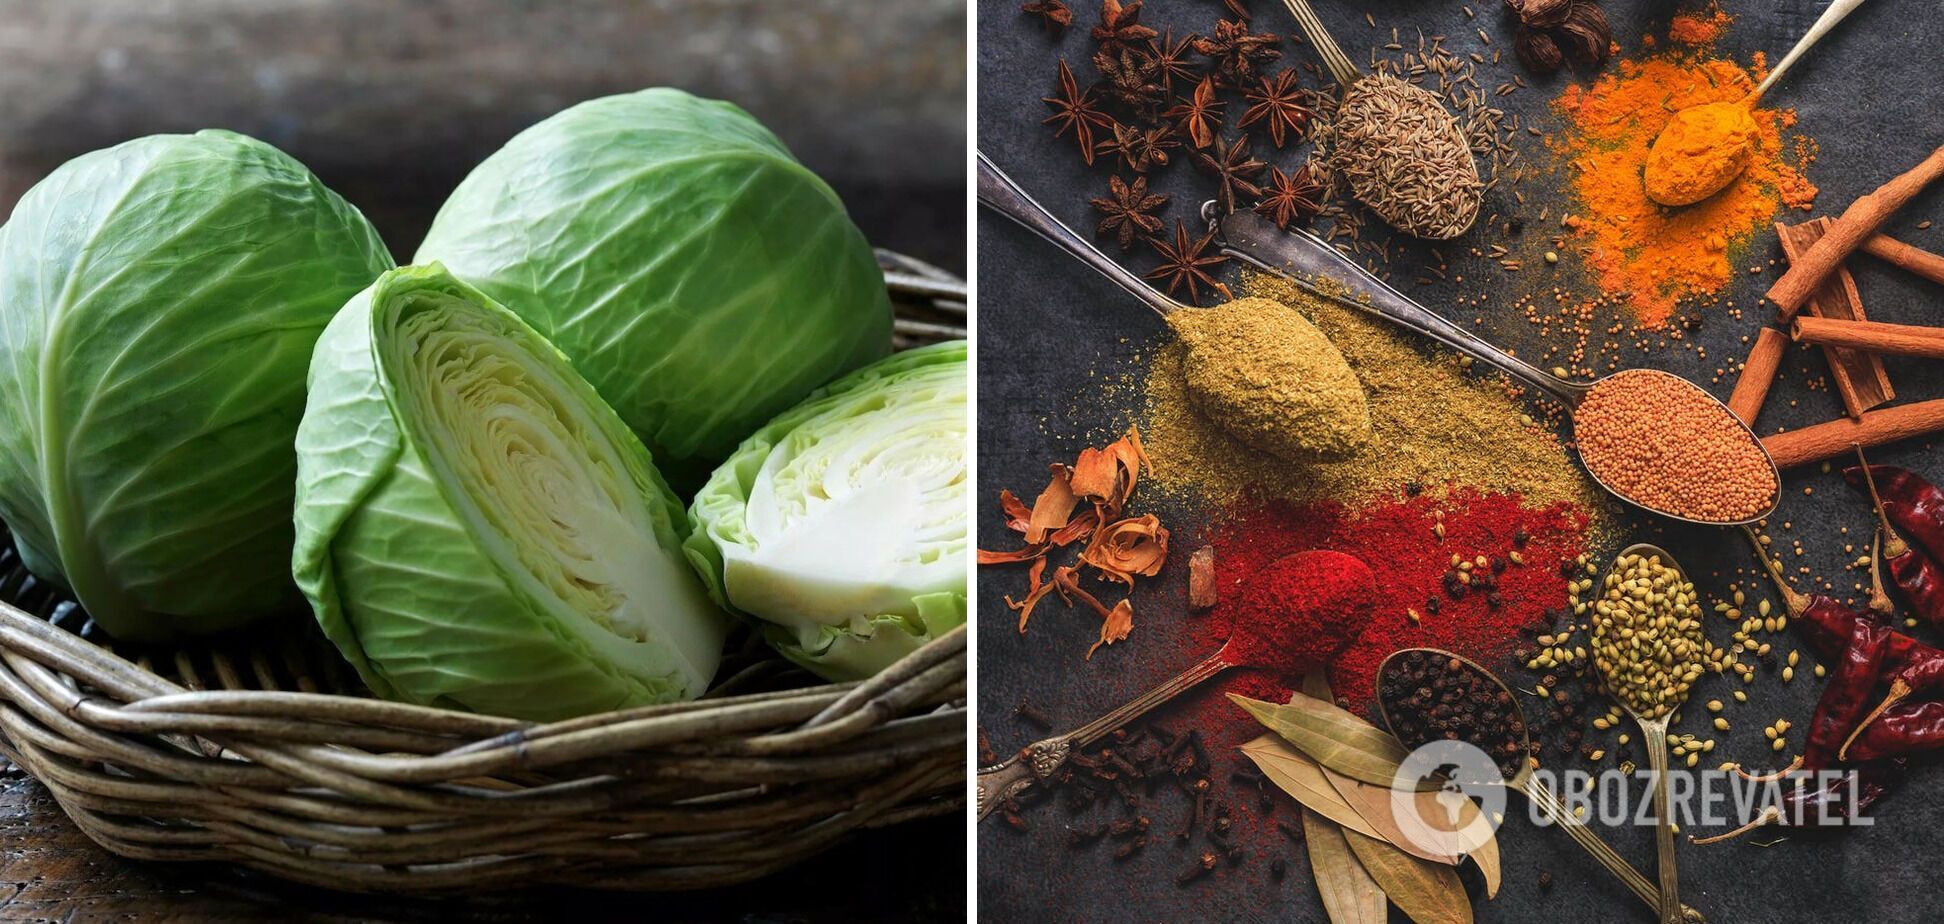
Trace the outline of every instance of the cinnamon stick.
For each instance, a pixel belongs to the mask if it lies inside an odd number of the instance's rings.
[[[1775,378],[1790,337],[1781,330],[1773,327],[1765,327],[1759,332],[1727,404],[1728,408],[1745,423],[1753,425]]]
[[[1917,247],[1883,234],[1876,234],[1867,239],[1861,247],[1864,251],[1893,265],[1935,282],[1944,283],[1944,256]]]
[[[1875,354],[1889,354],[1944,358],[1944,328],[1862,321],[1851,321],[1805,316],[1800,316],[1793,323],[1792,332],[1795,340],[1843,347]]]
[[[1842,347],[1825,346],[1823,350],[1831,370],[1831,381],[1852,419],[1894,398],[1895,394],[1879,357]],[[1854,280],[1846,267],[1838,266],[1834,273],[1824,279],[1806,306],[1808,313],[1817,316],[1859,321],[1867,320]],[[1827,218],[1819,218],[1794,226],[1776,225],[1779,240],[1786,256],[1794,263],[1799,260],[1825,237],[1833,222]]]
[[[1790,268],[1767,292],[1767,298],[1778,306],[1782,321],[1791,320],[1816,291],[1820,283],[1869,237],[1889,217],[1925,187],[1944,173],[1944,146],[1940,146],[1918,165],[1854,201],[1831,226],[1827,234],[1798,259],[1792,258]]]
[[[1944,398],[1896,406],[1869,412],[1859,421],[1843,418],[1765,437],[1762,442],[1778,467],[1784,469],[1837,457],[1850,452],[1853,444],[1868,448],[1944,430]]]

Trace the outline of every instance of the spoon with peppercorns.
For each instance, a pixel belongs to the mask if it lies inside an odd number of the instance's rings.
[[[1562,805],[1548,786],[1535,776],[1536,758],[1524,715],[1510,688],[1492,672],[1464,656],[1436,648],[1409,648],[1392,652],[1379,666],[1376,683],[1378,713],[1387,728],[1407,746],[1415,748],[1453,734],[1484,751],[1498,765],[1507,787],[1522,793],[1601,864],[1651,907],[1660,908],[1660,890]],[[1703,915],[1688,906],[1679,906],[1685,924],[1704,924]]]
[[[1220,232],[1223,253],[1286,280],[1313,295],[1383,319],[1492,366],[1566,408],[1582,463],[1595,483],[1623,501],[1659,515],[1699,525],[1733,526],[1754,523],[1770,515],[1780,499],[1779,472],[1762,441],[1730,408],[1700,386],[1666,371],[1643,368],[1622,370],[1588,382],[1566,380],[1567,370],[1545,371],[1499,349],[1471,331],[1412,300],[1327,244],[1297,227],[1285,231],[1254,211],[1240,210],[1225,215],[1210,202],[1203,206],[1203,217]]]

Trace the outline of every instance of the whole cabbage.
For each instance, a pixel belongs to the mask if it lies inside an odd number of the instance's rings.
[[[309,379],[310,397],[296,440],[298,466],[294,571],[322,627],[375,693],[385,698],[541,721],[698,696],[716,670],[728,623],[686,564],[681,547],[688,525],[640,441],[552,346],[505,308],[435,265],[391,270],[341,309],[317,345]]]
[[[952,341],[896,354],[834,383],[753,433],[714,473],[692,503],[688,555],[718,601],[765,621],[767,637],[781,653],[828,678],[840,680],[867,677],[965,621],[967,602],[967,354],[965,341]]]
[[[300,602],[288,570],[295,457],[291,444],[304,403],[304,377],[313,343],[342,302],[393,264],[369,222],[296,161],[265,143],[225,131],[144,137],[70,161],[27,192],[0,233],[0,510],[30,571],[68,586],[100,625],[119,638],[153,640],[219,630]]]
[[[737,106],[660,87],[581,103],[528,128],[478,166],[443,205],[414,259],[438,262],[515,311],[558,346],[653,451],[666,474],[703,473],[762,423],[836,376],[884,356],[890,348],[891,309],[873,252],[830,187],[795,160],[778,138]]]

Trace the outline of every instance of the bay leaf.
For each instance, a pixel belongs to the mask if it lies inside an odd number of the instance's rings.
[[[1316,812],[1305,810],[1303,814],[1306,847],[1312,866],[1313,876],[1331,924],[1386,924],[1388,915],[1387,897],[1376,881],[1362,865],[1350,847],[1343,830]]]
[[[1400,813],[1393,804],[1390,786],[1375,786],[1351,779],[1324,766],[1323,776],[1349,806],[1375,831],[1378,838],[1407,853],[1423,859],[1455,866],[1459,861],[1458,839],[1454,827],[1428,824],[1421,815],[1428,808],[1438,814],[1428,817],[1443,820],[1445,809],[1436,801],[1439,793],[1425,792],[1412,794],[1417,809]]]
[[[1327,779],[1322,767],[1274,734],[1266,734],[1240,746],[1242,753],[1250,758],[1269,780],[1308,810],[1315,812],[1336,824],[1347,826],[1373,837],[1383,836],[1366,822],[1360,813],[1350,807]]]
[[[1334,696],[1328,678],[1327,672],[1318,670],[1304,674],[1298,691],[1303,695],[1327,702],[1334,702]]]
[[[1230,693],[1229,697],[1263,725],[1324,766],[1357,780],[1381,786],[1389,786],[1408,751],[1390,734],[1332,704],[1299,694],[1283,706]]]
[[[1417,924],[1472,924],[1473,916],[1469,898],[1454,868],[1412,856],[1381,840],[1368,837],[1355,831],[1342,830],[1341,835],[1360,864],[1394,904]]]
[[[1484,880],[1487,899],[1495,899],[1502,881],[1501,858],[1499,849],[1495,835],[1471,851],[1468,856],[1478,867]]]

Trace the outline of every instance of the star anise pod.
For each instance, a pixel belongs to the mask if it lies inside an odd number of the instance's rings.
[[[1222,0],[1224,6],[1238,18],[1244,20],[1250,20],[1252,17],[1250,12],[1241,0]]]
[[[1110,178],[1110,196],[1091,198],[1089,203],[1103,214],[1096,230],[1100,234],[1114,233],[1122,252],[1127,251],[1137,235],[1145,237],[1160,232],[1165,225],[1158,217],[1149,213],[1159,209],[1167,203],[1169,197],[1163,194],[1149,194],[1146,176],[1137,177],[1130,186],[1117,175]]]
[[[1063,34],[1064,29],[1072,24],[1073,14],[1063,0],[1032,0],[1021,5],[1021,11],[1025,14],[1039,17],[1042,29],[1058,37]]]
[[[1177,42],[1173,41],[1171,29],[1160,42],[1148,41],[1148,54],[1157,64],[1159,78],[1165,91],[1173,94],[1173,81],[1178,78],[1188,81],[1197,80],[1200,75],[1200,67],[1188,57],[1194,42],[1199,37],[1192,34]]]
[[[1206,285],[1226,298],[1231,297],[1229,289],[1211,275],[1205,267],[1215,266],[1227,261],[1227,257],[1220,254],[1203,254],[1215,238],[1216,231],[1212,228],[1198,240],[1191,241],[1185,224],[1178,220],[1173,244],[1160,237],[1150,237],[1149,242],[1160,255],[1163,262],[1145,275],[1147,279],[1166,280],[1168,293],[1173,295],[1179,287],[1186,285],[1189,303],[1199,304],[1199,285]]]
[[[1214,176],[1218,183],[1217,199],[1225,214],[1235,211],[1237,200],[1244,194],[1251,198],[1259,197],[1264,193],[1252,180],[1267,166],[1263,162],[1249,157],[1249,143],[1246,135],[1231,141],[1224,137],[1217,137],[1211,150],[1194,152],[1196,165]]]
[[[1255,78],[1260,64],[1280,57],[1280,37],[1270,33],[1252,34],[1246,20],[1219,20],[1213,36],[1197,39],[1195,47],[1198,52],[1212,61],[1217,81],[1228,87],[1241,87]]]
[[[1143,51],[1123,45],[1115,51],[1101,50],[1093,56],[1093,64],[1106,80],[1103,93],[1132,109],[1146,111],[1163,100],[1163,91],[1159,82],[1159,65]]]
[[[1286,69],[1274,76],[1261,78],[1258,86],[1245,92],[1244,97],[1249,106],[1238,122],[1238,127],[1246,127],[1259,121],[1265,122],[1273,143],[1278,149],[1282,147],[1288,134],[1300,138],[1312,115],[1307,92],[1297,85],[1296,71]]]
[[[1061,137],[1071,128],[1086,163],[1091,167],[1095,154],[1094,129],[1099,128],[1111,129],[1117,124],[1113,118],[1095,108],[1092,88],[1080,89],[1068,65],[1062,58],[1059,64],[1060,95],[1042,99],[1055,112],[1041,123],[1055,125],[1055,137]]]
[[[1103,139],[1097,144],[1096,155],[1105,154],[1118,155],[1128,168],[1138,173],[1144,173],[1155,166],[1166,166],[1169,162],[1168,150],[1181,146],[1167,125],[1144,128],[1116,124],[1113,129],[1113,139]]]
[[[1292,173],[1286,173],[1279,168],[1270,167],[1270,181],[1261,200],[1254,206],[1254,211],[1268,218],[1281,229],[1286,230],[1291,222],[1306,220],[1321,211],[1324,189],[1312,164],[1307,163]]]
[[[1091,34],[1103,51],[1114,51],[1123,45],[1137,44],[1153,38],[1158,34],[1155,30],[1139,23],[1142,0],[1124,4],[1117,0],[1102,0],[1100,24],[1093,28]]]
[[[1176,121],[1193,146],[1198,149],[1207,147],[1213,143],[1221,127],[1225,103],[1218,99],[1212,78],[1204,76],[1190,97],[1181,99],[1180,103],[1164,112],[1162,117]]]

